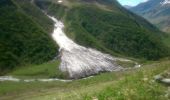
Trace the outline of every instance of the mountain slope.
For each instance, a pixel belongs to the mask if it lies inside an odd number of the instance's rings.
[[[94,48],[103,52],[108,53],[114,55],[119,55],[129,57],[133,57],[143,59],[147,59],[154,60],[168,55],[167,47],[160,41],[161,32],[151,24],[144,19],[128,11],[119,5],[116,0],[65,0],[62,2],[58,2],[58,0],[0,0],[0,11],[4,13],[0,13],[0,70],[1,74],[6,70],[10,70],[17,66],[31,64],[38,64],[53,59],[56,55],[57,50],[58,48],[52,39],[49,33],[51,33],[53,28],[53,22],[41,11],[44,10],[49,14],[54,16],[63,21],[66,27],[64,31],[66,32],[69,37],[77,43],[83,46]]]
[[[52,40],[49,34],[46,33],[43,29],[40,24],[37,23],[31,18],[23,12],[19,5],[15,2],[11,0],[1,0],[0,3],[0,30],[0,74],[3,74],[5,70],[10,70],[15,67],[21,65],[36,63],[41,63],[49,60],[53,58],[55,55],[57,51],[56,46]]]
[[[165,32],[170,32],[170,19],[169,21],[170,15],[170,1],[166,0],[149,0],[148,2],[142,3],[138,5],[135,7],[130,8],[130,10],[144,17],[152,23],[156,25],[158,27]]]
[[[167,55],[166,47],[162,44],[160,40],[161,32],[156,28],[145,20],[137,16],[123,8],[114,0],[76,0],[68,1],[70,0],[65,0],[62,2],[57,2],[57,0],[51,0],[45,1],[39,0],[35,0],[35,3],[42,9],[49,13],[47,14],[53,15],[64,22],[66,26],[65,31],[69,37],[73,39],[75,42],[84,46],[95,48],[102,51],[107,52],[111,54],[114,54],[114,52],[124,55],[133,57],[149,59],[157,59],[166,55]]]

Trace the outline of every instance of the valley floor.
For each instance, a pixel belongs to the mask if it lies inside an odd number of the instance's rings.
[[[28,82],[0,82],[0,100],[83,100],[81,99],[88,100],[170,100],[170,87],[154,81],[154,76],[163,72],[167,70],[170,70],[170,60],[165,59],[167,60],[163,60],[155,62],[148,62],[143,64],[141,68],[137,69],[129,70],[121,72],[103,73],[99,75],[86,79],[82,79],[69,82],[62,82],[58,81],[52,82],[37,82],[39,81],[32,82],[26,83]],[[15,75],[20,72],[13,72],[12,75]],[[43,77],[43,75],[40,76]]]

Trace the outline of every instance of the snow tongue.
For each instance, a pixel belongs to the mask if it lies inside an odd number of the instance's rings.
[[[62,72],[67,73],[69,78],[76,79],[82,78],[85,77],[92,75],[97,74],[100,72],[104,72],[109,71],[107,72],[115,71],[119,71],[123,69],[122,67],[117,64],[116,63],[116,58],[114,58],[108,54],[105,54],[101,52],[94,49],[84,47],[77,44],[66,36],[63,30],[64,26],[64,25],[60,20],[59,22],[56,18],[49,16],[54,22],[55,23],[54,30],[52,34],[52,36],[55,41],[59,46],[60,48],[59,53],[60,51],[60,56],[61,62],[59,67]]]

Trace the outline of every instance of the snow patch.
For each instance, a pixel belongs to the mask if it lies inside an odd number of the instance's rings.
[[[35,81],[40,82],[53,82],[57,81],[64,82],[70,82],[74,80],[61,79],[55,78],[44,79],[40,78],[32,79],[22,79],[16,78],[12,76],[0,76],[0,82],[10,81],[13,82],[27,82],[25,83],[32,82],[37,82]],[[89,79],[95,76],[88,76],[90,77],[82,78],[82,80],[84,80]]]
[[[162,5],[170,4],[170,0],[165,0],[162,2],[159,3]]]
[[[19,82],[20,80],[21,79],[14,78],[11,76],[1,76],[0,79],[1,83],[3,81],[10,81]]]
[[[23,82],[21,81],[26,82],[33,82],[37,81],[42,82],[51,82],[55,81],[68,82],[73,81],[71,80],[67,80],[55,78],[43,79],[23,79],[15,78],[11,76],[0,76],[0,82],[8,81],[17,82]]]
[[[62,3],[63,1],[62,0],[58,0],[58,3]]]
[[[109,71],[119,71],[123,69],[122,67],[116,64],[116,58],[114,58],[108,54],[105,54],[101,52],[94,49],[84,47],[77,44],[70,39],[66,36],[63,30],[64,26],[64,24],[60,21],[53,17],[49,16],[55,23],[54,30],[52,34],[53,39],[54,39],[59,46],[60,48],[60,55],[61,59],[60,70],[63,72],[68,73],[69,77],[72,78],[76,79],[81,78],[92,75],[97,74],[100,72]]]

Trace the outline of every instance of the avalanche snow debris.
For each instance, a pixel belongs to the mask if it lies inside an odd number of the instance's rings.
[[[110,71],[108,72],[115,71],[119,71],[123,69],[122,67],[117,64],[116,63],[116,58],[114,58],[108,54],[105,54],[101,52],[94,49],[84,47],[77,44],[67,37],[63,31],[64,25],[62,22],[57,20],[56,18],[49,16],[55,23],[54,32],[53,30],[52,36],[53,38],[59,46],[60,48],[60,55],[61,59],[60,70],[65,73],[68,73],[69,77],[75,79],[81,78],[92,75],[97,74],[100,72],[101,72]]]

